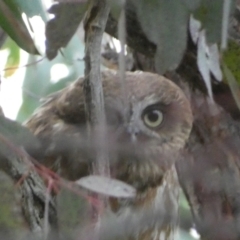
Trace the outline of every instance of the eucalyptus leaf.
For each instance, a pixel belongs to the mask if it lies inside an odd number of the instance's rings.
[[[224,0],[211,1],[207,0],[201,0],[201,3],[199,7],[194,13],[194,17],[199,20],[201,21],[203,29],[207,30],[206,31],[207,42],[210,43],[220,43],[222,34],[222,26],[223,12]],[[234,8],[234,1],[230,0],[231,4],[231,12]]]
[[[13,0],[4,0],[0,1],[0,25],[7,34],[23,49],[28,52],[32,54],[39,54],[37,50],[25,24],[22,18],[22,13],[21,11]]]
[[[49,9],[49,13],[55,14],[55,17],[48,22],[46,28],[46,54],[49,60],[51,60],[56,57],[59,49],[66,46],[76,31],[86,11],[87,7],[87,3],[77,2],[71,2],[67,3],[59,3],[54,5]]]
[[[167,70],[172,70],[176,68],[179,64],[183,56],[186,47],[187,39],[187,34],[188,22],[190,13],[187,7],[181,1],[171,0],[165,1],[167,0],[144,0],[136,1],[132,0],[133,4],[135,5],[138,18],[145,33],[149,40],[157,45],[157,51],[155,57],[155,65],[156,69],[159,73],[163,73]]]
[[[33,0],[12,0],[12,2],[16,4],[21,11],[25,13],[28,17],[32,17],[38,15],[42,17],[44,20],[46,17],[46,15],[43,10],[43,5],[41,0],[34,0],[34,4],[33,5]]]

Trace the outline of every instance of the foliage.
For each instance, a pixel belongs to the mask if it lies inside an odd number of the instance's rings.
[[[5,77],[12,75],[19,66],[20,58],[20,48],[32,54],[40,54],[28,29],[22,18],[22,13],[26,14],[28,18],[39,14],[46,23],[46,54],[47,58],[36,64],[32,64],[40,59],[38,56],[30,55],[23,85],[23,103],[18,115],[18,120],[22,122],[28,117],[39,104],[39,99],[50,93],[58,90],[65,86],[68,82],[76,78],[83,73],[83,65],[81,61],[76,61],[82,56],[76,56],[76,53],[83,53],[83,46],[79,41],[75,34],[81,21],[82,21],[88,6],[86,1],[67,3],[61,2],[52,6],[49,11],[56,16],[47,22],[47,14],[44,9],[40,0],[36,0],[34,5],[30,0],[26,1],[16,0],[5,0],[0,2],[0,25],[12,39],[8,38],[2,49],[9,49],[10,53],[5,68],[13,67],[13,70],[5,72]],[[200,30],[205,29],[206,35],[206,44],[210,46],[213,43],[220,43],[222,38],[222,30],[223,8],[224,0],[213,1],[203,0],[171,0],[167,1],[163,0],[131,0],[131,4],[135,7],[143,31],[156,46],[155,65],[158,72],[163,73],[169,70],[176,69],[179,65],[182,59],[186,49],[188,39],[189,19],[191,14],[200,21],[202,25]],[[229,49],[223,53],[223,60],[234,75],[235,79],[239,82],[239,48],[238,44],[231,41],[229,44]],[[55,63],[63,63],[69,68],[69,75],[61,79],[56,83],[51,82],[50,70]],[[181,198],[181,207],[182,217],[191,222],[188,205],[186,207],[186,200]],[[121,10],[122,5],[117,5],[111,1],[112,10],[119,13]],[[180,239],[187,239],[186,235],[187,231],[182,230]],[[205,55],[205,49],[200,49],[200,53]],[[209,61],[207,57],[199,61]],[[13,39],[18,44],[19,48],[13,43]],[[26,136],[19,134],[20,139]],[[113,14],[117,18],[119,14]],[[225,68],[225,74],[229,77]],[[62,55],[58,54],[61,49]],[[6,209],[5,215],[9,214]]]
[[[66,46],[76,31],[84,15],[87,8],[87,3],[80,3],[74,2],[72,3],[65,3],[53,5],[49,10],[49,13],[55,14],[55,18],[51,19],[48,23],[46,29],[46,35],[47,39],[46,44],[46,53],[47,57],[51,60],[56,57],[59,49]],[[71,13],[71,18],[66,18],[66,16],[70,16],[69,13]]]
[[[20,50],[16,43],[10,38],[8,38],[2,48],[3,49],[8,49],[10,50],[9,53],[5,67],[7,69],[9,69],[4,73],[4,77],[8,77],[14,74],[18,67],[19,67],[20,59]]]
[[[13,39],[19,44],[19,46],[30,53],[34,54],[38,54],[38,51],[35,46],[27,27],[22,18],[22,14],[24,11],[24,9],[21,9],[21,5],[17,4],[14,0],[6,0],[0,2],[0,24],[1,26],[8,34]]]

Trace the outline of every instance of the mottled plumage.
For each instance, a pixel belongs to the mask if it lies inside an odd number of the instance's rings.
[[[112,176],[134,186],[138,193],[136,199],[123,204],[118,201],[112,201],[112,209],[117,219],[130,218],[130,222],[141,217],[142,210],[146,209],[148,212],[167,211],[168,215],[177,216],[178,182],[175,170],[174,164],[190,133],[192,124],[192,116],[189,103],[183,93],[175,84],[163,77],[155,74],[142,72],[126,73],[126,95],[123,96],[117,73],[109,70],[102,73],[106,115],[107,121],[107,141],[109,148],[111,171]],[[45,102],[26,123],[30,130],[42,140],[44,156],[38,160],[68,179],[75,180],[90,173],[92,166],[89,161],[93,156],[95,143],[93,139],[87,145],[82,78],[62,90],[48,97]],[[129,232],[131,239],[173,239],[174,220],[171,224],[157,221],[148,225],[144,228]]]

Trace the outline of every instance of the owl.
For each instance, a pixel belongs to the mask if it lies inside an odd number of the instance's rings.
[[[174,163],[177,159],[189,136],[192,125],[192,116],[190,104],[181,89],[169,80],[156,74],[144,72],[126,72],[125,79],[126,90],[124,95],[118,74],[113,71],[102,71],[102,78],[107,128],[106,140],[109,152],[110,171],[111,177],[118,179],[134,187],[137,193],[135,198],[130,200],[118,199],[110,199],[109,219],[113,219],[110,223],[115,223],[117,239],[136,239],[140,240],[151,239],[161,239],[168,240],[173,239],[177,216],[179,187]],[[40,162],[56,172],[61,176],[70,180],[76,180],[84,176],[91,174],[94,161],[94,153],[98,145],[94,137],[86,134],[86,118],[84,110],[83,77],[60,91],[46,98],[43,104],[25,124],[42,142],[42,156],[34,156]],[[109,239],[103,233],[102,239]]]

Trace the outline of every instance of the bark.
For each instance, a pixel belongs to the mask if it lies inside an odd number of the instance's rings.
[[[84,88],[85,108],[87,119],[88,131],[96,131],[96,137],[99,139],[96,141],[103,143],[102,149],[98,149],[96,156],[97,160],[97,165],[95,168],[95,173],[109,175],[109,164],[107,160],[106,145],[104,140],[105,138],[105,130],[106,122],[104,106],[104,101],[102,84],[100,68],[101,62],[101,44],[104,31],[109,13],[110,10],[109,7],[105,1],[92,0],[86,17],[84,25],[85,31],[85,71]]]
[[[57,216],[55,203],[52,198],[48,192],[47,188],[32,162],[33,160],[25,151],[15,145],[0,133],[0,169],[6,173],[13,181],[18,187],[21,197],[21,206],[24,217],[31,231],[30,236],[36,239],[54,239],[58,236],[57,229]]]

